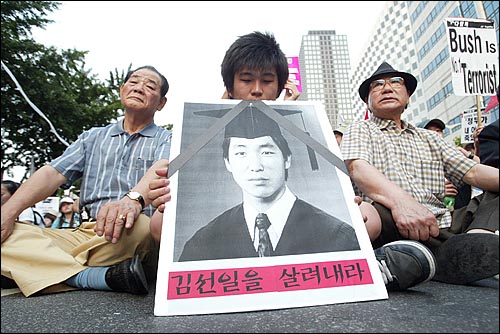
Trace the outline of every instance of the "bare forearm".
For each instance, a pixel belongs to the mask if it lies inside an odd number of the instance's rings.
[[[431,211],[421,204],[410,194],[384,176],[381,172],[364,160],[348,160],[346,163],[352,178],[361,191],[373,200],[387,207],[390,211],[400,234],[405,238],[416,240],[428,240],[430,236],[436,237],[439,233],[439,230],[436,218]]]
[[[389,180],[377,169],[364,160],[351,160],[346,162],[351,178],[362,192],[373,200],[391,209],[400,201],[409,200],[413,199],[410,195],[400,187]]]
[[[2,218],[14,219],[25,209],[32,206],[51,195],[66,181],[66,178],[54,168],[50,165],[46,165],[34,173],[28,180],[24,182],[9,200],[2,207]]]
[[[475,187],[485,190],[495,192],[499,192],[499,170],[493,167],[481,164],[477,164],[469,170],[469,172],[465,174],[464,179],[465,182]]]
[[[149,205],[153,201],[149,198],[148,194],[150,190],[150,182],[161,177],[156,174],[156,170],[163,169],[167,170],[168,166],[168,159],[161,159],[154,163],[133,189],[133,191],[137,191],[137,192],[141,193],[145,201],[145,206]]]

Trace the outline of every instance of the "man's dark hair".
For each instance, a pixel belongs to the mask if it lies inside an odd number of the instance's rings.
[[[162,75],[156,68],[152,66],[146,65],[147,66],[142,66],[128,72],[124,80],[124,83],[128,81],[132,74],[139,70],[143,69],[147,69],[152,71],[159,75],[159,76],[161,80],[161,85],[160,89],[161,97],[164,97],[167,93],[169,89],[169,84],[165,76]]]
[[[230,47],[226,52],[225,56],[221,65],[221,73],[225,86],[230,93],[234,88],[234,77],[236,72],[245,69],[253,70],[262,69],[275,69],[278,76],[278,89],[276,99],[280,94],[289,78],[289,72],[287,58],[280,48],[274,37],[271,33],[263,33],[255,31],[255,32],[239,37]]]
[[[286,140],[282,135],[273,135],[269,137],[271,137],[281,151],[283,155],[284,158],[291,157],[292,153]],[[225,137],[222,145],[223,149],[223,157],[224,159],[229,161],[229,157],[228,153],[229,149],[230,141],[232,137],[227,137],[226,139]],[[285,180],[287,180],[288,176],[288,171],[286,168],[285,173]]]
[[[2,180],[1,183],[6,189],[7,187],[8,192],[12,195],[16,192],[20,185],[19,183],[14,181],[8,180]]]

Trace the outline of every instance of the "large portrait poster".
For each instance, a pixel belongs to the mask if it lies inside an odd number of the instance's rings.
[[[321,103],[300,101],[256,101],[220,100],[212,103],[185,102],[183,114],[174,126],[169,171],[172,199],[165,208],[159,259],[154,314],[160,316],[200,314],[252,311],[385,299],[387,294],[358,206],[354,201],[354,192],[331,127]],[[267,224],[262,224],[262,217],[266,217]]]

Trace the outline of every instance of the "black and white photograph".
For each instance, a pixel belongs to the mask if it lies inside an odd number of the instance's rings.
[[[359,250],[359,245],[347,209],[343,192],[334,165],[310,149],[302,142],[254,106],[250,105],[245,108],[187,162],[179,172],[178,203],[176,224],[174,261],[209,260],[258,256],[259,229],[255,225],[256,217],[264,212],[271,216],[265,219],[271,224],[267,230],[271,243],[268,256],[288,255],[350,250]],[[185,150],[211,126],[229,111],[231,105],[194,104],[187,104],[183,124],[181,152]],[[273,108],[301,130],[306,132],[314,139],[326,147],[326,142],[314,110],[306,106],[278,105]]]
[[[386,294],[377,269],[373,275],[371,269],[375,264],[372,250],[359,209],[354,201],[354,193],[333,132],[321,104],[306,102],[243,101],[235,100],[212,103],[186,102],[182,119],[174,130],[169,175],[171,182],[172,201],[168,202],[165,209],[157,282],[157,297],[167,294],[168,298],[158,297],[157,314],[216,313],[234,311],[234,301],[248,298],[258,302],[240,305],[246,310],[265,308],[287,307],[287,297],[268,303],[275,292],[285,297],[284,291],[272,290],[275,283],[263,283],[263,293],[229,295],[213,290],[218,302],[208,301],[203,294],[182,297],[180,291],[188,291],[190,286],[211,277],[226,277],[228,267],[233,272],[236,285],[237,270],[260,268],[262,276],[273,273],[268,281],[278,281],[284,277],[276,277],[278,271],[296,270],[291,266],[306,265],[311,267],[336,266],[346,259],[351,269],[356,266],[358,282],[337,287],[334,296],[322,295],[322,283],[313,288],[304,288],[304,296],[318,295],[318,300],[302,300],[307,304],[353,301],[352,288],[360,293],[353,298],[363,298],[362,290],[368,291],[366,299],[385,298]],[[174,288],[168,285],[176,284],[177,299],[170,301]],[[376,284],[382,289],[365,289]],[[289,291],[291,299],[299,291]]]

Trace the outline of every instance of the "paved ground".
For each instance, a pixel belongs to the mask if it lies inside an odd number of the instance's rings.
[[[213,333],[264,332],[268,333],[291,332],[303,333],[310,332],[425,332],[470,333],[499,333],[499,280],[492,278],[478,282],[472,286],[451,285],[430,281],[405,292],[389,293],[389,299],[385,300],[277,310],[226,314],[191,316],[157,317],[153,316],[154,300],[154,291],[145,296],[138,296],[122,293],[91,291],[78,291],[26,298],[15,290],[2,290],[1,307],[1,333],[48,333],[64,332],[93,333],[118,332],[128,333],[150,332],[209,332]]]

